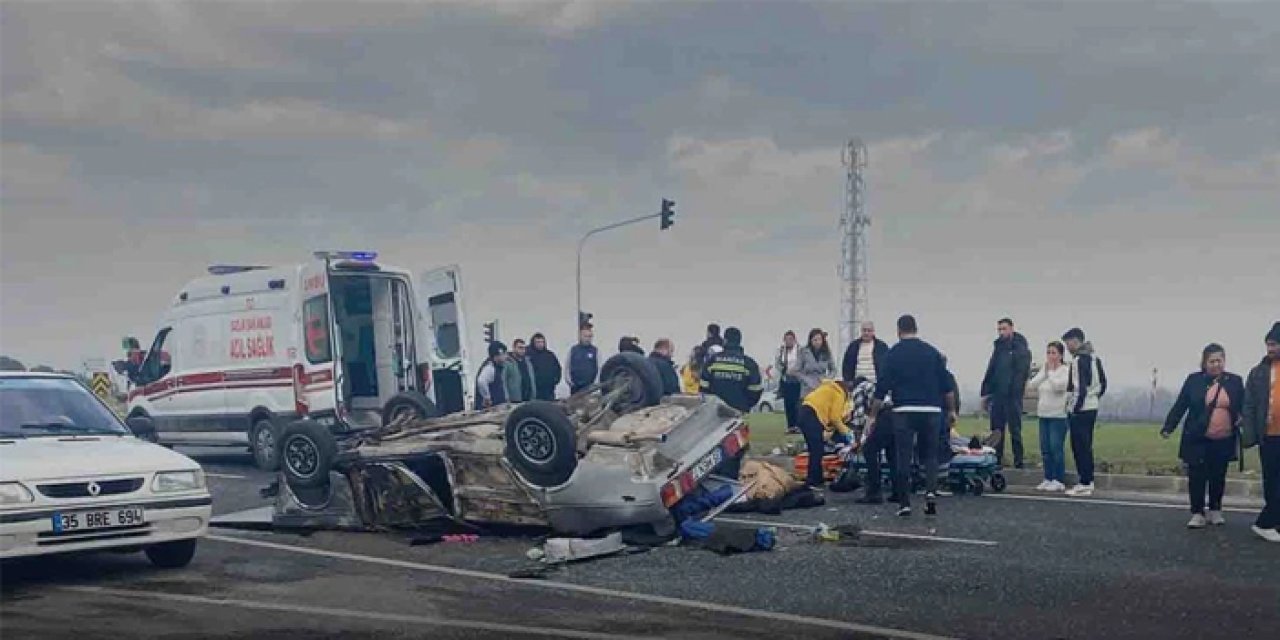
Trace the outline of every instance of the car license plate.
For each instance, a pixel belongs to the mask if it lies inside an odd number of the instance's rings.
[[[140,525],[145,523],[145,517],[144,510],[140,507],[126,507],[109,509],[54,513],[52,517],[53,532],[57,534],[102,529]]]
[[[723,460],[723,451],[721,447],[717,446],[714,450],[705,456],[694,465],[691,471],[694,481],[700,480],[718,466]]]

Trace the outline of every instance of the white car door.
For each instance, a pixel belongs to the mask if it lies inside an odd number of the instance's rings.
[[[471,407],[472,383],[468,365],[466,324],[463,309],[461,275],[457,264],[423,272],[413,285],[421,317],[420,323],[427,328],[423,333],[431,338],[425,341],[419,340],[419,350],[426,344],[429,353],[418,355],[432,365],[432,386],[437,406],[442,413],[452,413]]]

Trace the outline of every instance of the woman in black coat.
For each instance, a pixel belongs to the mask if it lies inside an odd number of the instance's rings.
[[[1189,495],[1192,517],[1187,526],[1194,529],[1204,528],[1207,524],[1219,525],[1226,524],[1221,512],[1227,471],[1230,462],[1236,459],[1238,431],[1244,399],[1244,386],[1242,377],[1225,371],[1225,351],[1219,344],[1209,344],[1203,351],[1200,371],[1189,375],[1183,385],[1176,402],[1167,417],[1160,435],[1167,438],[1183,423],[1179,457],[1187,467]],[[1206,489],[1208,493],[1208,510],[1206,515],[1205,505]]]

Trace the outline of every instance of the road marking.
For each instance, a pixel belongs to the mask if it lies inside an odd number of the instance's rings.
[[[227,479],[245,479],[247,476],[230,474],[225,474],[210,472],[205,471],[205,476],[207,477]]]
[[[1003,499],[1024,500],[1078,504],[1076,503],[1157,508],[1186,510],[1190,507],[1184,504],[1147,502],[1086,498],[1059,498],[1043,496],[1012,494],[987,494],[987,497]],[[1261,509],[1250,509],[1234,507],[1223,507],[1223,512],[1255,514]]]
[[[658,604],[717,613],[725,613],[798,625],[831,629],[905,640],[955,640],[947,637],[836,620],[790,614],[707,602],[575,584],[550,580],[522,580],[499,574],[371,556],[309,548],[238,537],[208,534],[204,539],[222,542],[339,559],[505,583],[552,590],[565,591]]]
[[[381,622],[390,622],[506,633],[516,635],[528,635],[589,640],[609,640],[613,638],[632,638],[638,640],[649,640],[644,636],[622,636],[612,633],[599,633],[567,629],[516,625],[424,616],[408,615],[312,606],[257,602],[225,598],[212,598],[172,593],[141,590],[130,590],[91,586],[67,586],[60,589],[70,592],[112,596],[136,601],[141,598],[267,611],[359,619]]]
[[[1000,543],[995,541],[947,537],[882,531],[860,530],[860,535],[876,537],[897,538],[973,545],[978,546],[996,546]],[[796,530],[812,531],[815,527],[811,525],[803,525],[790,523],[752,520],[720,517],[717,521],[747,525],[775,527]]]

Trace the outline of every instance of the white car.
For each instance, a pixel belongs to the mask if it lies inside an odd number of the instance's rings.
[[[191,563],[198,538],[206,534],[213,503],[201,467],[189,458],[135,436],[130,428],[139,433],[154,429],[146,419],[131,420],[129,428],[82,384],[70,376],[19,372],[0,372],[0,559],[89,550],[143,550],[152,563],[161,567],[180,567]]]

